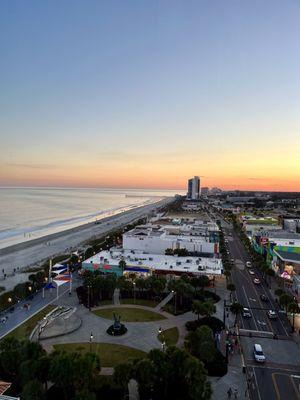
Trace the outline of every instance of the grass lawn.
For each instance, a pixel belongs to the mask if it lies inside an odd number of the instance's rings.
[[[165,341],[166,345],[169,346],[176,345],[178,341],[179,336],[179,332],[177,327],[173,327],[163,331],[162,333],[158,334],[158,340],[161,342]]]
[[[124,299],[120,299],[120,303],[123,304],[132,304],[145,306],[154,308],[158,304],[159,304],[158,302],[154,300],[142,299],[135,299],[134,301],[134,298],[126,298]]]
[[[136,308],[128,308],[114,307],[112,308],[95,310],[91,311],[98,316],[108,319],[112,321],[114,319],[113,315],[114,313],[121,316],[121,322],[142,322],[155,321],[164,319],[166,318],[162,315],[152,311]]]
[[[28,320],[8,334],[8,335],[4,337],[13,337],[20,340],[24,340],[28,339],[32,331],[40,320],[56,307],[52,305],[48,305],[41,311],[36,314]]]
[[[100,361],[102,367],[114,367],[119,364],[127,361],[131,359],[142,358],[146,357],[147,353],[140,350],[129,347],[122,345],[106,343],[92,343],[91,350],[99,355]],[[90,351],[90,343],[69,343],[67,344],[58,344],[54,345],[55,350],[64,350],[68,352],[76,352],[85,353]]]
[[[113,300],[111,299],[109,300],[104,300],[100,301],[99,306],[110,305],[114,304],[113,303]]]

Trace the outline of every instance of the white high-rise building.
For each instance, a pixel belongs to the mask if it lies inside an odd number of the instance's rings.
[[[189,179],[188,182],[188,187],[187,198],[193,200],[198,200],[200,196],[200,180],[199,176],[194,176],[194,178]]]

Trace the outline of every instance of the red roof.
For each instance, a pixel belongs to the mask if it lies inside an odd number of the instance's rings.
[[[0,381],[0,395],[4,394],[7,389],[8,391],[8,389],[11,385],[13,383],[3,382],[5,381]]]

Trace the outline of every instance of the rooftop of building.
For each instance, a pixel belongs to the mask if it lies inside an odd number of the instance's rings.
[[[268,236],[269,238],[282,239],[296,239],[300,240],[300,234],[281,229],[282,230],[272,230],[268,231]]]
[[[201,274],[201,273],[219,275],[222,273],[222,263],[221,259],[198,257],[193,257],[187,256],[183,257],[151,254],[134,250],[127,250],[116,248],[111,248],[113,249],[103,251],[84,261],[82,266],[86,266],[91,263],[94,264],[100,264],[117,265],[121,259],[124,259],[128,267],[133,267],[148,268],[153,270],[170,271],[170,273],[175,272]]]
[[[291,252],[279,250],[274,250],[274,254],[275,252],[281,260],[285,262],[290,262],[299,263],[300,265],[300,254],[295,252]]]

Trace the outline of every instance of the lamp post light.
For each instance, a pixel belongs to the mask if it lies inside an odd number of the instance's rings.
[[[90,352],[92,352],[92,345],[93,335],[91,331],[90,338],[90,342],[89,340],[90,346]]]
[[[135,303],[135,290],[136,282],[133,282],[133,287],[134,301],[134,305]]]
[[[87,285],[88,293],[88,307],[89,311],[91,311],[90,300],[90,288],[91,288],[90,284]]]
[[[174,293],[174,312],[176,316],[177,308],[177,297],[176,299],[177,293],[173,290],[170,292]]]

